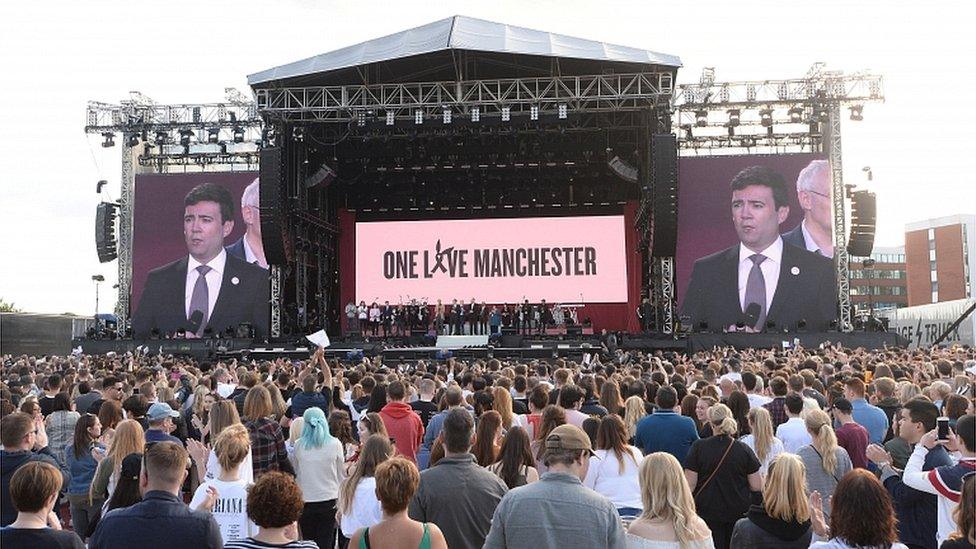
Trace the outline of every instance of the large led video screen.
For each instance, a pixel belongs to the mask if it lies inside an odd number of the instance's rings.
[[[388,301],[395,303],[424,298],[430,303],[474,300],[490,303],[538,302],[543,299],[550,303],[618,303],[627,301],[624,215],[605,216],[362,222],[356,223],[356,300],[368,303]]]
[[[167,337],[181,332],[190,337],[235,331],[242,324],[249,324],[258,338],[267,335],[269,312],[269,291],[268,266],[261,246],[258,172],[223,172],[219,173],[145,174],[136,176],[133,229],[132,327],[135,337]]]
[[[679,159],[679,208],[676,279],[681,317],[695,328],[709,330],[786,331],[826,329],[836,317],[836,279],[833,261],[831,174],[830,166],[822,154],[786,154],[738,156],[689,157]]]

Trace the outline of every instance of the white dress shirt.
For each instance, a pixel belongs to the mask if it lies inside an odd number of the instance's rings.
[[[775,242],[759,253],[767,258],[759,265],[765,279],[766,298],[765,310],[767,315],[777,287],[784,245],[781,237],[777,237]],[[738,286],[740,302],[743,312],[746,308],[745,300],[746,288],[749,274],[754,264],[750,257],[756,253],[740,243],[738,271]]]
[[[785,451],[792,453],[796,453],[799,448],[812,443],[812,438],[806,428],[804,420],[799,417],[793,417],[777,427],[776,434],[776,438],[782,441]]]
[[[205,320],[209,321],[213,313],[216,302],[219,294],[226,262],[226,251],[222,248],[218,255],[207,264],[211,269],[206,276],[206,280],[208,288],[208,310]],[[191,314],[190,307],[194,287],[199,276],[199,272],[195,269],[203,264],[199,262],[191,255],[188,259],[188,267],[185,288],[185,308],[187,319]]]
[[[823,255],[819,247],[814,240],[812,236],[807,229],[805,219],[801,223],[801,230],[804,241],[805,246],[808,251],[815,253],[819,253]]]
[[[243,239],[243,244],[245,256],[245,260],[247,263],[256,264],[261,267],[267,269],[270,267],[265,263],[258,259],[250,246],[246,236]]]

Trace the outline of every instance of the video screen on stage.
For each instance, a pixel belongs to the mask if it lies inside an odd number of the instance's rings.
[[[357,301],[398,303],[414,299],[426,299],[429,303],[474,300],[492,303],[538,302],[543,299],[550,303],[618,303],[627,301],[627,283],[624,215],[605,216],[362,222],[356,224],[356,264],[355,289]]]
[[[135,337],[165,337],[180,332],[192,336],[242,334],[242,329],[259,337],[267,334],[269,314],[269,290],[268,267],[261,242],[258,179],[258,172],[224,172],[220,173],[145,174],[136,176],[133,221],[132,278],[132,327]]]
[[[718,331],[733,329],[785,331],[826,329],[837,316],[834,261],[831,169],[823,154],[768,155],[695,157],[679,159],[679,216],[675,274],[681,319],[699,330]]]

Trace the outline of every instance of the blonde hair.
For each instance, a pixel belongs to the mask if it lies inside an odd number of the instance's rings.
[[[242,424],[235,424],[224,429],[216,438],[213,449],[221,468],[226,471],[230,471],[238,466],[245,460],[250,449],[250,438],[247,430]]]
[[[625,407],[624,421],[629,438],[635,437],[637,424],[641,419],[647,415],[644,404],[644,400],[640,397],[635,395],[628,398],[625,402],[624,409]]]
[[[290,444],[295,445],[301,436],[304,426],[304,418],[300,416],[293,419],[289,427],[289,437],[288,439]]]
[[[506,430],[511,428],[514,420],[514,414],[512,408],[512,398],[508,390],[502,387],[495,387],[492,392],[493,400],[493,410],[499,413],[501,417],[502,425]]]
[[[134,453],[141,454],[145,451],[145,434],[142,426],[137,420],[127,419],[119,422],[117,426],[104,460],[105,466],[112,466],[112,476],[117,475],[121,470],[122,462],[126,456]],[[94,482],[89,488],[89,502],[94,501],[100,495],[94,493]],[[100,462],[99,467],[103,466]]]
[[[731,410],[724,404],[719,403],[712,406],[707,410],[707,417],[712,427],[714,434],[725,434],[734,437],[738,435],[738,425],[732,414]]]
[[[198,385],[193,392],[193,397],[192,412],[197,415],[202,419],[209,413],[209,410],[204,409],[204,401],[206,395],[210,394],[209,389],[203,385]]]
[[[775,438],[770,413],[763,407],[751,408],[747,415],[747,418],[750,424],[753,437],[755,450],[760,462],[764,462],[771,452]]]
[[[813,440],[813,444],[820,453],[824,470],[833,476],[837,466],[837,456],[836,458],[837,440],[829,416],[821,410],[812,410],[805,418],[805,425]]]
[[[899,391],[898,398],[901,404],[905,404],[920,395],[921,391],[919,387],[910,381],[899,382]]]
[[[244,418],[249,421],[270,417],[274,414],[274,408],[270,392],[264,386],[258,385],[248,390],[245,398],[244,407]]]
[[[655,452],[644,458],[639,468],[639,481],[643,506],[643,511],[640,518],[647,520],[658,518],[670,520],[679,543],[683,546],[701,538],[705,537],[696,513],[695,503],[689,486],[680,464],[674,456],[665,452]]]
[[[810,519],[810,510],[808,500],[806,496],[806,474],[805,467],[802,461],[797,455],[789,453],[782,453],[776,457],[770,466],[763,490],[763,500],[766,513],[773,518],[788,522],[804,522]]]
[[[220,433],[229,426],[241,423],[234,401],[230,400],[218,400],[212,405],[209,416],[210,430],[210,439],[214,441]]]

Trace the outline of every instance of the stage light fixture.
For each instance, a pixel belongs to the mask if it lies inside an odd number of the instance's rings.
[[[102,148],[109,148],[115,146],[114,138],[114,134],[110,132],[106,132],[102,134],[104,140],[102,143]]]
[[[854,105],[849,108],[850,110],[850,120],[855,121],[863,121],[863,105]]]
[[[165,144],[168,139],[168,134],[162,131],[158,131],[155,135],[155,143],[160,146]]]
[[[292,132],[292,136],[295,141],[304,141],[304,127],[298,126],[297,127],[293,127]]]
[[[138,134],[133,133],[126,136],[126,143],[128,147],[133,147],[138,146],[139,142],[140,142],[140,138]]]
[[[802,123],[802,120],[804,112],[801,107],[792,107],[788,112],[790,123],[796,123],[794,124]]]
[[[746,93],[747,101],[752,102],[756,101],[757,93],[756,88],[754,84],[747,84],[746,89]]]
[[[568,108],[566,104],[560,104],[558,107],[558,118],[562,120],[566,119],[568,115]]]
[[[773,116],[773,110],[768,108],[759,111],[761,124],[762,126],[767,128],[772,127],[773,123],[772,114]]]
[[[423,111],[419,109],[414,112],[414,121],[416,125],[419,125],[423,123]]]
[[[470,113],[470,117],[472,122],[480,122],[480,108],[478,107],[472,107]]]
[[[211,128],[208,130],[208,134],[207,138],[209,144],[217,144],[219,141],[219,128]]]
[[[395,115],[393,111],[388,110],[385,114],[385,120],[386,126],[391,126],[395,125]]]
[[[511,112],[510,107],[505,106],[507,107],[502,107],[501,112],[501,120],[504,122],[509,122],[511,117]]]
[[[193,107],[192,112],[192,119],[194,123],[200,123],[202,119],[200,107]]]
[[[743,137],[741,141],[743,147],[748,148],[754,147],[756,143],[754,137],[750,137],[746,136],[748,137]]]
[[[740,125],[740,114],[741,114],[739,109],[732,109],[728,111],[729,120],[728,121],[728,127],[732,128]]]
[[[442,120],[443,124],[451,124],[452,120],[452,112],[449,108],[445,108],[442,112]]]
[[[695,125],[698,127],[706,127],[708,124],[708,112],[704,110],[700,110],[695,112]]]
[[[188,129],[180,130],[180,143],[184,148],[189,147],[193,133],[193,131]]]
[[[244,140],[245,131],[243,127],[239,126],[235,126],[233,129],[233,141],[236,143],[242,143]]]
[[[530,107],[530,120],[535,121],[539,120],[539,108],[537,105],[533,105],[531,106]]]
[[[693,135],[692,126],[691,124],[686,124],[681,126],[685,133],[685,138],[689,140],[693,139]]]
[[[357,126],[360,127],[365,127],[366,123],[366,112],[364,111],[359,111],[357,114]]]

